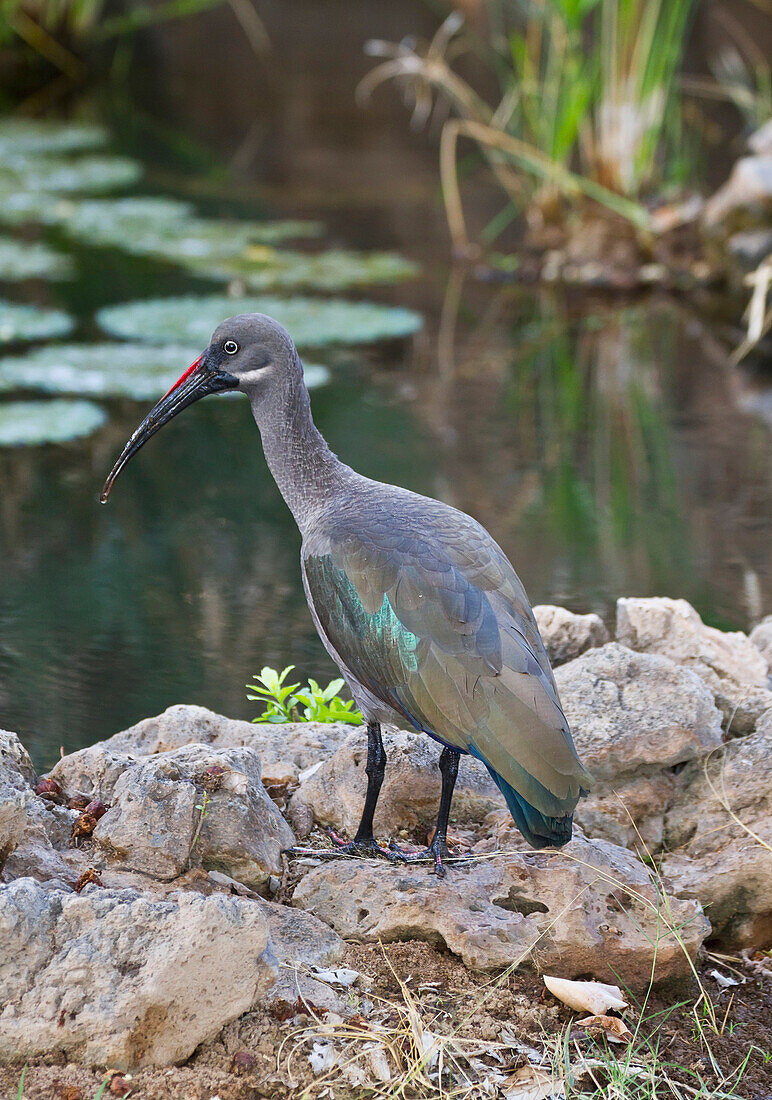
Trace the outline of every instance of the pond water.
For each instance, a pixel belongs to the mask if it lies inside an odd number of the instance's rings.
[[[316,421],[338,455],[362,472],[448,501],[480,518],[509,554],[535,602],[554,602],[612,617],[617,596],[663,594],[688,598],[711,624],[743,629],[772,608],[772,439],[764,381],[732,368],[710,322],[683,303],[654,295],[633,301],[487,283],[451,267],[434,183],[432,151],[418,155],[415,137],[405,134],[404,171],[396,182],[371,169],[367,197],[357,190],[349,210],[307,192],[306,177],[275,192],[276,162],[263,176],[259,203],[231,205],[229,213],[324,219],[322,246],[396,247],[421,265],[421,275],[393,286],[356,288],[344,296],[416,309],[424,317],[421,332],[378,344],[308,349],[307,358],[328,368],[329,380],[311,395]],[[302,593],[298,566],[299,536],[265,466],[248,405],[243,399],[211,398],[186,411],[130,464],[106,509],[98,507],[98,490],[118,451],[147,408],[147,401],[99,397],[108,421],[81,440],[46,446],[0,447],[0,726],[18,731],[40,765],[178,702],[198,703],[239,718],[253,716],[243,685],[263,665],[296,664],[301,675],[328,680],[335,672],[315,634]],[[222,293],[223,285],[154,258],[68,236],[55,225],[31,235],[70,258],[71,278],[5,284],[3,297],[66,311],[76,322],[68,341],[105,341],[95,311],[139,297]],[[201,210],[218,208],[210,174],[187,171],[170,155],[150,166],[145,187],[190,199],[191,190],[207,191]],[[338,148],[340,134],[315,136],[317,159]],[[341,187],[348,161],[337,166]]]

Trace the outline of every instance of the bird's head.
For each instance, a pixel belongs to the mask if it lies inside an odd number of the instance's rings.
[[[100,497],[101,503],[106,503],[113,485],[125,465],[155,433],[185,408],[207,395],[232,390],[244,392],[255,402],[280,387],[282,380],[301,371],[292,340],[284,328],[271,318],[261,314],[241,314],[222,322],[215,331],[208,347],[190,366],[151,410],[129,439],[106,481]]]

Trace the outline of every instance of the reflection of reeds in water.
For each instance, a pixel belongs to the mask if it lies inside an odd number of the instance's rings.
[[[636,573],[654,578],[668,575],[670,564],[685,553],[686,532],[679,504],[672,443],[662,377],[663,365],[674,358],[677,333],[676,317],[664,311],[653,316],[649,306],[623,311],[610,317],[590,317],[573,330],[547,318],[520,350],[508,398],[520,422],[534,425],[531,442],[540,472],[540,492],[530,505],[531,518],[541,512],[540,525],[567,547],[600,556],[613,575],[626,576],[632,554],[638,559]]]

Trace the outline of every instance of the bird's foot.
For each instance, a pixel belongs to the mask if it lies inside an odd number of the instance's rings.
[[[380,846],[373,837],[357,838],[347,841],[329,828],[328,833],[334,847],[329,849],[315,849],[299,847],[293,847],[285,850],[286,854],[293,856],[310,857],[321,859],[352,858],[383,858],[392,863],[403,862],[402,855],[392,848]]]
[[[444,837],[435,835],[428,846],[422,850],[408,851],[398,847],[391,841],[390,848],[400,862],[409,863],[430,862],[434,864],[434,873],[439,877],[445,877],[447,868],[445,864],[464,862],[465,856],[455,855],[450,851]]]

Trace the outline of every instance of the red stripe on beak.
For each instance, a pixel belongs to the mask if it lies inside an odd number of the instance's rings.
[[[167,397],[182,385],[188,378],[200,365],[204,357],[202,353],[190,366],[176,382],[171,387],[163,397]]]

